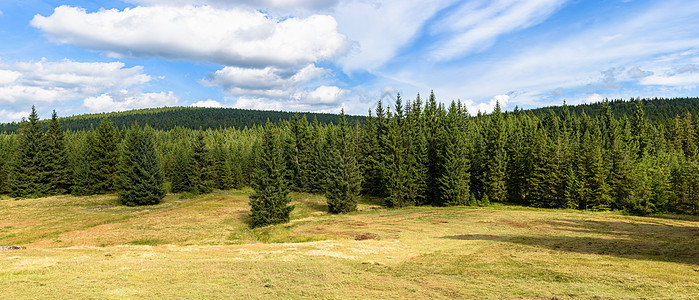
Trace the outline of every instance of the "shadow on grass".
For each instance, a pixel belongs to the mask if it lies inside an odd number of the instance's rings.
[[[588,254],[607,255],[635,259],[663,261],[699,265],[699,227],[633,222],[561,219],[541,222],[552,227],[559,233],[547,235],[538,234],[524,235],[494,235],[472,234],[445,236],[440,238],[458,240],[493,240],[537,247],[553,250]]]

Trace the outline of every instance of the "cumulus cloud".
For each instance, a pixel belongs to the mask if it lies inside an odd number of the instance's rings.
[[[279,98],[257,97],[242,96],[235,99],[231,106],[236,108],[270,110],[291,111],[306,111],[335,113],[339,112],[341,108],[348,106],[345,102],[350,91],[333,86],[321,86],[312,90],[296,92],[291,98]]]
[[[158,93],[147,93],[133,92],[124,90],[117,93],[107,93],[94,97],[89,97],[84,99],[83,106],[89,110],[94,112],[113,111],[123,111],[133,109],[154,107],[173,106],[177,105],[178,99],[170,92],[166,93],[162,92]]]
[[[177,98],[171,93],[143,93],[139,90],[143,85],[151,81],[152,77],[143,72],[143,67],[139,66],[127,68],[123,62],[77,62],[70,60],[50,61],[44,60],[33,62],[20,62],[12,64],[0,64],[0,106],[4,107],[0,117],[0,121],[16,120],[21,116],[26,116],[26,107],[35,103],[39,111],[46,107],[77,100],[83,100],[83,106],[91,111],[109,111],[168,105],[173,105],[177,103]]]
[[[510,95],[496,95],[491,99],[487,102],[483,103],[474,103],[474,101],[470,99],[462,102],[462,104],[466,106],[470,114],[477,114],[478,112],[485,113],[490,113],[494,111],[496,104],[499,104],[502,110],[506,108],[510,100]]]
[[[349,92],[348,90],[345,90],[335,86],[321,86],[312,91],[299,93],[297,93],[293,98],[299,99],[303,99],[307,103],[314,105],[320,104],[325,105],[337,104],[342,101]]]
[[[126,69],[124,64],[120,62],[102,63],[86,63],[67,60],[56,62],[42,60],[37,62],[21,62],[10,65],[0,65],[0,103],[10,104],[15,103],[31,103],[38,102],[51,103],[55,101],[71,100],[95,95],[109,89],[120,89],[149,82],[151,77],[143,73],[142,67],[138,66]]]
[[[208,78],[202,82],[207,85],[219,85],[224,88],[224,92],[230,95],[251,95],[269,97],[287,97],[291,95],[296,88],[306,83],[327,73],[329,70],[319,68],[312,64],[310,64],[305,67],[297,71],[293,70],[286,70],[273,67],[268,67],[259,69],[253,68],[245,68],[230,66],[217,71]]]
[[[221,108],[225,106],[223,104],[219,102],[214,100],[208,99],[209,100],[204,100],[196,102],[190,105],[192,107],[204,107]]]
[[[18,121],[29,116],[30,112],[28,111],[9,111],[5,109],[1,109],[3,110],[0,110],[0,120],[7,121]]]
[[[258,11],[234,8],[220,9],[208,6],[160,6],[102,10],[92,13],[78,7],[60,6],[48,17],[37,15],[31,20],[31,25],[41,30],[53,41],[59,43],[68,43],[118,56],[155,56],[196,61],[210,61],[224,65],[263,68],[269,66],[284,68],[304,66],[314,62],[332,59],[344,53],[349,45],[347,38],[337,32],[337,21],[328,15],[313,15],[303,18],[289,18],[278,20]]]

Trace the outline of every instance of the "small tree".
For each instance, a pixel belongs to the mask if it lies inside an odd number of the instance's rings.
[[[120,171],[121,190],[119,196],[122,203],[129,206],[158,204],[165,195],[163,168],[161,162],[158,152],[153,141],[153,133],[151,128],[147,127],[143,130],[135,123],[128,132],[123,143],[123,152],[121,156]]]
[[[252,185],[254,192],[250,197],[250,203],[251,209],[250,214],[252,228],[287,222],[291,219],[289,216],[294,207],[288,205],[292,199],[288,196],[289,191],[285,177],[286,169],[286,164],[283,154],[283,147],[280,138],[280,130],[268,120],[264,127],[264,132],[257,156]]]

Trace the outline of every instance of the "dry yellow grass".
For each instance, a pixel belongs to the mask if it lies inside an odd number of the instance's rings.
[[[132,208],[120,206],[115,195],[88,197],[65,196],[37,199],[13,200],[6,198],[0,200],[0,245],[21,245],[27,250],[0,251],[0,294],[6,297],[35,298],[48,296],[55,298],[442,298],[619,298],[698,299],[699,295],[699,219],[687,216],[633,217],[611,212],[587,212],[531,209],[511,206],[436,208],[429,207],[385,210],[370,202],[361,202],[360,212],[336,216],[325,213],[324,199],[317,195],[293,194],[296,206],[291,223],[252,230],[247,225],[248,191],[229,191],[186,199],[169,194],[160,205]]]

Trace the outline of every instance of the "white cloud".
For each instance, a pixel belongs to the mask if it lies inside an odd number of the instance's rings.
[[[143,67],[139,66],[128,68],[121,62],[77,62],[69,60],[55,61],[42,60],[34,62],[20,62],[12,64],[0,64],[0,105],[4,112],[0,114],[0,122],[12,120],[16,120],[18,115],[26,116],[25,111],[29,105],[35,104],[40,112],[59,103],[66,104],[72,101],[84,100],[83,106],[91,111],[109,111],[158,106],[173,105],[177,104],[177,99],[172,92],[166,93],[144,93],[140,91],[141,87],[153,79],[143,72]],[[73,110],[69,106],[66,110]]]
[[[0,17],[3,13],[2,10],[0,10]]]
[[[444,18],[435,27],[436,34],[442,34],[446,32],[454,34],[446,42],[442,43],[432,51],[431,56],[436,59],[442,61],[453,59],[474,52],[484,50],[490,47],[498,36],[516,30],[524,29],[542,22],[562,6],[565,0],[501,0],[497,1],[478,1],[466,2],[458,9],[453,11],[448,17]]]
[[[355,47],[347,56],[340,59],[345,71],[367,70],[372,71],[380,67],[393,58],[398,53],[399,49],[413,40],[418,32],[424,25],[436,12],[450,4],[454,0],[435,0],[431,1],[413,0],[399,0],[373,1],[343,1],[335,7],[332,15],[338,20],[340,32],[346,35],[356,42]]]
[[[16,81],[21,75],[21,73],[9,70],[4,70],[0,69],[0,85],[5,85],[10,84]]]
[[[173,94],[172,92],[166,93],[144,93],[136,92],[122,91],[118,93],[102,94],[95,97],[89,97],[84,99],[83,106],[89,110],[94,112],[115,111],[123,111],[133,109],[154,107],[173,106],[177,105],[178,99]]]
[[[510,95],[497,95],[485,103],[474,103],[474,101],[469,99],[469,100],[462,101],[462,104],[465,105],[468,110],[469,114],[474,115],[480,112],[485,113],[489,113],[493,112],[497,102],[500,106],[501,110],[505,110],[510,100]]]
[[[596,94],[596,93],[587,96],[584,101],[586,103],[597,103],[602,101],[603,99],[603,98],[600,94]]]
[[[3,120],[3,122],[18,121],[29,116],[30,112],[28,111],[10,111],[3,109],[1,110],[0,111],[0,120]]]
[[[650,76],[654,74],[654,73],[655,72],[642,70],[637,66],[628,70],[627,73],[630,77],[636,79],[645,77]]]
[[[161,6],[128,8],[123,11],[112,9],[89,13],[80,7],[60,6],[48,17],[38,15],[33,18],[31,25],[41,30],[52,40],[58,43],[68,43],[114,55],[131,56],[155,56],[196,61],[211,61],[219,64],[263,68],[269,66],[284,68],[304,66],[314,62],[333,59],[346,52],[349,44],[345,36],[337,32],[337,23],[332,17],[324,15],[313,15],[303,18],[289,18],[278,20],[258,11],[235,8],[219,9],[208,6]]]
[[[258,69],[229,66],[217,71],[207,80],[202,81],[206,85],[219,85],[224,88],[224,92],[230,95],[250,95],[270,97],[287,97],[292,94],[296,88],[306,83],[327,73],[329,70],[315,67],[312,63],[297,71],[293,70],[286,70],[273,67],[269,67]]]
[[[85,63],[66,60],[55,62],[42,60],[37,62],[21,62],[10,65],[0,64],[0,103],[10,104],[15,103],[23,104],[37,102],[52,103],[56,101],[72,100],[92,96],[110,89],[120,89],[142,84],[150,81],[151,77],[143,73],[142,67],[125,68],[124,64],[120,62],[104,63]]]
[[[235,1],[227,0],[127,0],[127,2],[151,6],[155,5],[162,6],[204,5],[207,5],[219,8],[244,7],[249,8],[260,9],[264,8],[273,10],[283,14],[290,13],[294,15],[312,10],[321,10],[329,8],[335,5],[340,0],[239,0]]]
[[[321,86],[310,92],[298,93],[294,96],[297,99],[304,99],[304,102],[311,104],[321,104],[325,105],[332,104],[336,104],[344,100],[346,95],[349,94],[349,90],[344,90],[338,87],[334,86]]]
[[[410,65],[398,70],[389,70],[394,74],[399,74],[412,80],[424,83],[436,92],[441,99],[485,99],[491,99],[494,95],[515,93],[511,95],[510,102],[521,106],[534,106],[551,105],[551,100],[560,105],[563,99],[549,96],[553,87],[559,88],[568,99],[571,93],[580,94],[598,93],[610,98],[614,95],[637,96],[656,96],[662,94],[640,89],[619,91],[626,87],[626,83],[639,80],[615,74],[615,78],[623,83],[614,90],[601,91],[585,89],[590,83],[595,88],[599,88],[600,72],[614,68],[624,69],[637,67],[659,74],[669,66],[684,66],[689,61],[696,60],[699,40],[696,35],[699,25],[695,15],[699,12],[699,4],[682,6],[682,10],[677,10],[678,4],[662,2],[634,13],[623,19],[615,18],[580,31],[529,44],[507,44],[511,47],[517,47],[517,51],[490,51],[487,60],[473,59],[465,63],[443,64],[437,73],[431,67]],[[615,39],[605,41],[605,36],[619,36]],[[643,79],[649,84],[651,76]],[[692,82],[688,77],[682,83]]]
[[[219,102],[214,100],[208,99],[209,100],[204,100],[196,102],[190,105],[192,107],[206,107],[221,108],[225,106],[223,104]]]
[[[638,82],[643,85],[649,85],[672,86],[680,86],[693,87],[699,85],[699,73],[678,73],[680,74],[668,75],[656,75],[647,77]]]
[[[250,109],[290,111],[302,111],[319,112],[338,113],[342,107],[352,107],[352,101],[346,101],[350,91],[333,86],[321,86],[313,90],[307,91],[298,91],[290,98],[251,97],[247,96],[238,97],[232,104],[231,107]]]

